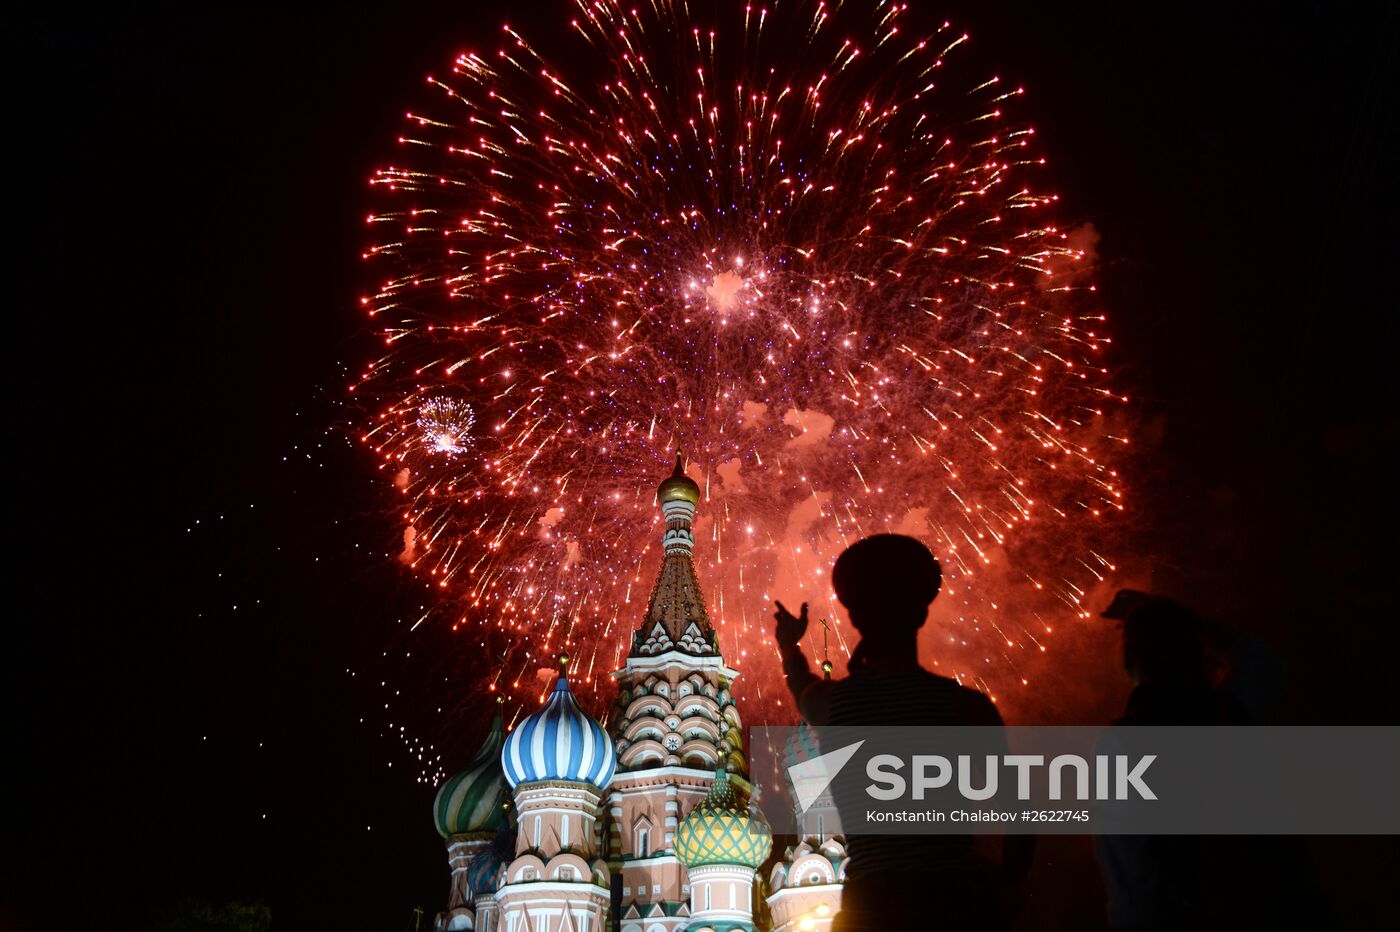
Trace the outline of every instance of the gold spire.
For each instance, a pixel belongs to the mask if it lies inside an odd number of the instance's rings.
[[[829,658],[829,646],[828,642],[829,624],[827,619],[823,618],[819,622],[822,628],[823,638],[823,659],[821,665],[824,679],[830,680],[833,667],[831,660]]]
[[[657,497],[658,502],[663,505],[672,501],[686,501],[693,505],[698,505],[700,494],[699,486],[685,474],[684,467],[683,452],[678,449],[676,453],[676,464],[673,473],[662,482],[658,488]]]
[[[659,485],[657,499],[665,519],[662,564],[648,604],[647,615],[635,637],[632,655],[652,655],[674,650],[697,656],[709,656],[717,653],[698,578],[691,557],[693,546],[692,523],[700,496],[699,486],[685,474],[683,454],[678,449],[674,472]]]

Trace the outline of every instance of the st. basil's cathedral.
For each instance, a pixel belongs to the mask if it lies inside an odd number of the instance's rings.
[[[665,521],[663,565],[624,666],[613,673],[619,695],[605,727],[580,708],[562,672],[545,704],[506,734],[498,716],[469,766],[440,785],[434,806],[435,826],[446,841],[451,880],[448,908],[436,919],[435,932],[790,932],[828,929],[839,905],[846,864],[844,838],[824,831],[833,808],[828,794],[798,817],[805,835],[775,858],[770,828],[752,801],[741,721],[729,687],[740,673],[725,663],[707,613],[694,563],[692,524],[701,494],[678,458],[675,472],[661,483],[656,497]],[[804,728],[785,748],[789,764],[818,753]]]

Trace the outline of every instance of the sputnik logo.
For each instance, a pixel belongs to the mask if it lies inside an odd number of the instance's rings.
[[[804,813],[813,805],[866,741],[861,740],[789,767],[786,772],[800,808]]]

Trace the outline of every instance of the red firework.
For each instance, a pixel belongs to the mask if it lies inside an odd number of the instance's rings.
[[[839,672],[851,641],[828,586],[833,557],[859,536],[890,530],[921,536],[944,563],[945,583],[924,642],[928,662],[997,696],[1030,681],[1059,624],[1083,615],[1086,594],[1114,569],[1099,544],[1123,494],[1113,462],[1116,395],[1099,356],[1107,343],[1083,248],[1054,218],[1055,196],[1040,192],[1033,130],[1014,115],[1023,91],[992,78],[961,79],[953,63],[967,37],[947,24],[921,33],[902,2],[691,6],[657,0],[634,7],[588,1],[554,40],[574,46],[548,59],[508,26],[499,51],[461,54],[448,76],[428,79],[435,99],[410,115],[397,163],[374,174],[373,292],[363,300],[386,346],[354,388],[374,405],[362,434],[393,476],[406,526],[402,560],[440,591],[439,614],[457,627],[463,661],[491,686],[521,700],[539,693],[538,671],[567,649],[582,693],[604,693],[643,615],[661,550],[655,488],[681,447],[703,492],[695,549],[709,612],[751,721],[786,719],[769,630],[772,598],[813,603],[814,617],[830,619],[830,651]]]

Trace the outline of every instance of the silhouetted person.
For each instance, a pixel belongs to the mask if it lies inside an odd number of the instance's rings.
[[[858,541],[840,555],[833,569],[833,587],[861,638],[850,659],[847,679],[826,681],[814,674],[799,645],[809,623],[806,603],[797,617],[777,602],[775,637],[790,689],[802,717],[815,726],[1002,726],[998,712],[987,696],[919,666],[917,637],[942,582],[939,564],[923,543],[904,535],[880,534]],[[846,835],[850,861],[835,930],[901,930],[931,927],[997,929],[1008,926],[1003,894],[1008,885],[1019,887],[1029,870],[1034,837],[1009,835],[1004,842],[1001,876],[974,857],[971,837],[946,835]]]
[[[1117,929],[1181,929],[1332,928],[1335,920],[1315,878],[1304,839],[1290,836],[1099,836],[1095,839],[1109,898],[1109,923]],[[1286,683],[1285,667],[1262,640],[1205,618],[1173,599],[1122,589],[1102,615],[1121,622],[1124,669],[1135,684],[1120,725],[1248,725],[1270,721]]]
[[[1207,663],[1203,621],[1186,606],[1171,599],[1122,589],[1102,615],[1121,622],[1123,667],[1134,686],[1119,725],[1181,725],[1241,723],[1241,713],[1229,707],[1229,699],[1214,687]]]
[[[1243,716],[1225,694],[1214,687],[1205,647],[1203,623],[1194,612],[1175,600],[1131,590],[1120,590],[1102,616],[1121,621],[1123,668],[1134,685],[1123,716],[1115,724],[1127,726],[1213,725],[1243,723]],[[1095,835],[1096,846],[1108,896],[1109,926],[1116,929],[1191,929],[1207,925],[1209,911],[1203,889],[1203,841],[1194,835]]]

